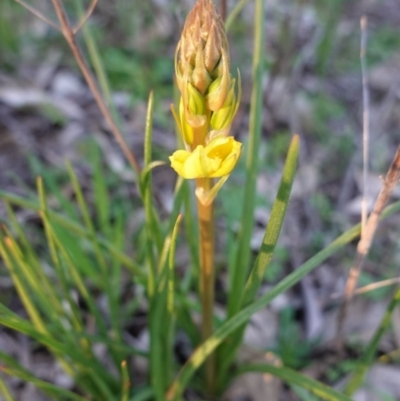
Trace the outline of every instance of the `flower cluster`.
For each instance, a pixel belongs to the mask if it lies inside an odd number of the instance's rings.
[[[238,108],[240,97],[240,74],[238,85],[238,94],[235,90],[236,80],[230,75],[230,62],[228,45],[224,25],[211,0],[198,0],[192,11],[188,14],[180,40],[177,46],[175,57],[175,72],[177,84],[181,94],[178,113],[174,108],[172,110],[187,150],[178,150],[170,157],[171,165],[179,175],[188,179],[225,177],[224,182],[236,164],[241,152],[241,144],[229,135],[231,125]]]

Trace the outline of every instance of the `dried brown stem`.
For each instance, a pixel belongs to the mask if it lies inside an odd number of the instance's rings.
[[[49,19],[33,7],[22,0],[15,0],[16,2],[25,8],[29,11],[34,15],[58,31],[61,32],[61,28],[55,23]]]
[[[353,296],[363,264],[371,246],[378,225],[379,219],[384,208],[392,193],[400,179],[400,146],[399,146],[387,174],[383,181],[382,187],[374,205],[374,207],[367,221],[365,228],[362,232],[362,235],[357,247],[357,252],[353,266],[350,271],[345,290],[344,299],[340,309],[338,321],[338,339],[340,340],[342,334],[343,326],[346,316],[348,305]]]
[[[98,2],[98,0],[93,0],[91,4],[87,10],[85,14],[79,23],[72,29],[74,34],[78,34],[77,33],[83,26],[89,18],[93,12]]]

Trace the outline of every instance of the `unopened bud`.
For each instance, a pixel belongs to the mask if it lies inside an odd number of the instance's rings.
[[[214,79],[218,77],[220,71],[229,72],[229,54],[228,47],[224,25],[211,0],[198,0],[192,11],[188,14],[180,40],[177,47],[175,63],[178,87],[182,93],[184,87],[189,81],[203,96]],[[224,64],[224,68],[220,68],[220,63]]]

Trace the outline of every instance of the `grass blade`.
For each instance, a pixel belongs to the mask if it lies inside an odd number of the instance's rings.
[[[0,359],[5,363],[0,366],[0,371],[11,376],[20,378],[22,380],[31,383],[48,395],[56,398],[53,399],[57,401],[66,400],[81,401],[85,401],[85,399],[79,395],[50,383],[37,378],[27,370],[20,365],[12,358],[0,351]],[[6,400],[13,400],[13,398],[6,398]],[[1,377],[0,379],[0,385],[1,383]],[[0,392],[1,390],[1,384],[0,386]]]
[[[0,374],[0,395],[3,395],[4,397],[4,401],[16,401],[14,397],[13,397],[5,383]],[[0,366],[0,370],[1,372],[1,368]]]
[[[128,401],[129,393],[129,389],[131,385],[128,372],[126,360],[121,363],[122,379],[122,394],[121,401]]]
[[[328,401],[353,401],[347,396],[342,394],[320,382],[307,376],[285,367],[278,367],[266,364],[254,364],[238,369],[238,374],[250,373],[251,372],[268,373],[281,379],[289,384],[296,385],[308,390],[313,394],[319,397],[320,399]]]
[[[299,137],[295,135],[291,143],[289,150],[276,200],[275,200],[260,251],[245,287],[244,298],[242,304],[245,306],[252,301],[258,290],[264,277],[264,274],[272,258],[275,247],[279,237],[280,232],[288,205],[292,186],[295,175],[299,150]]]
[[[255,4],[253,74],[253,81],[251,101],[249,133],[249,141],[247,157],[247,172],[244,201],[241,222],[241,229],[238,239],[238,245],[235,263],[232,271],[232,286],[230,289],[228,299],[228,317],[232,317],[239,310],[248,271],[248,267],[250,258],[250,241],[252,233],[254,220],[254,211],[256,184],[256,180],[258,168],[258,155],[261,133],[262,105],[262,79],[264,67],[263,58],[264,60],[264,0],[257,0]]]

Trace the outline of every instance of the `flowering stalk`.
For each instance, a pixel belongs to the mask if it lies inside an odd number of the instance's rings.
[[[185,149],[177,150],[170,156],[171,166],[183,178],[196,180],[196,195],[198,203],[198,213],[200,233],[200,259],[201,275],[200,288],[202,304],[202,336],[204,341],[213,333],[214,275],[214,223],[213,202],[219,190],[226,181],[239,159],[242,144],[229,135],[232,122],[238,108],[240,99],[240,74],[238,81],[238,89],[236,94],[236,80],[230,75],[230,62],[228,44],[223,22],[211,0],[198,0],[191,12],[188,14],[180,40],[177,46],[175,57],[175,72],[176,80],[181,96],[178,111],[172,106],[172,111],[185,145]],[[213,391],[215,376],[215,367],[214,358],[210,357],[206,362],[206,373],[207,389],[210,395]]]

